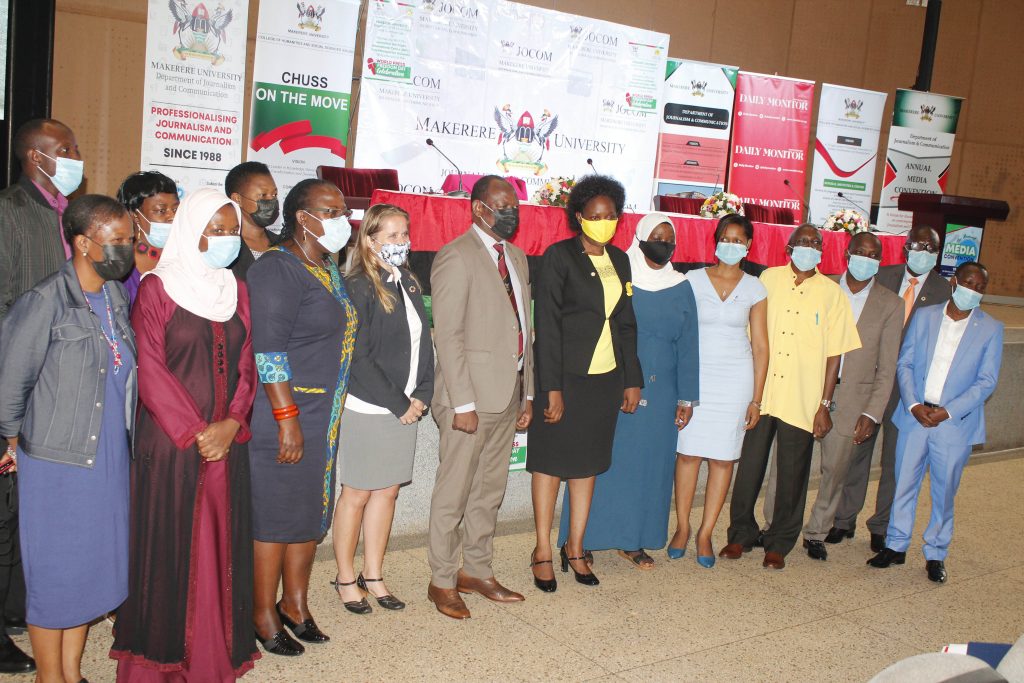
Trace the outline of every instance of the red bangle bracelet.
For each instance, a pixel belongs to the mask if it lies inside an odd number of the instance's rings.
[[[298,416],[300,412],[297,406],[293,404],[284,408],[272,409],[272,413],[276,420],[280,421]]]

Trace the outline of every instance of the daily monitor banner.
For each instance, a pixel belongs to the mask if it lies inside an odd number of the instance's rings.
[[[350,122],[351,88],[356,31],[359,14],[359,0],[322,0],[310,3],[287,0],[261,0],[258,22],[247,160],[264,162],[270,168],[282,197],[300,180],[314,176],[318,165],[345,166]]]
[[[774,208],[790,208],[798,220],[802,220],[807,164],[807,153],[815,82],[740,71],[737,81],[737,96],[730,161],[729,191],[739,196],[743,202]]]
[[[944,194],[961,106],[962,98],[908,90],[897,89],[886,157],[886,166],[880,199],[877,229],[899,235],[908,232],[912,224],[912,213],[897,210],[899,195],[904,192]]]
[[[141,151],[141,168],[161,171],[173,179],[181,191],[187,192],[206,186],[222,187],[226,173],[241,161],[248,0],[219,0],[215,3],[180,0],[149,0],[148,7],[145,86]]]
[[[531,194],[553,176],[581,176],[591,171],[588,158],[599,172],[617,177],[626,187],[629,207],[646,211],[652,202],[654,169],[668,42],[668,35],[500,0],[378,0],[368,4],[355,156],[356,166],[396,168],[404,191],[439,189],[446,175],[456,170],[425,142],[429,138],[466,173],[510,175],[524,179]]]
[[[827,84],[822,85],[818,116],[809,204],[810,214],[819,224],[837,210],[855,209],[869,219],[882,117],[887,95],[883,93]]]
[[[684,60],[669,59],[666,66],[666,79],[656,169],[657,194],[696,192],[708,195],[723,188],[726,180],[726,172],[738,67]]]

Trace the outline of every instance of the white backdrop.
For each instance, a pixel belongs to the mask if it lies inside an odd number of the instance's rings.
[[[453,168],[424,143],[429,137],[467,173],[513,175],[525,179],[531,193],[552,176],[580,176],[589,172],[588,157],[599,172],[617,177],[626,187],[629,207],[641,210],[650,209],[665,67],[669,38],[663,34],[499,0],[413,0],[407,3],[369,2],[354,165],[364,168],[397,168],[403,189],[413,191],[437,190]]]

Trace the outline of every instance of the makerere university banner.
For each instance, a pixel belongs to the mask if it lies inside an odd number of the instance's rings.
[[[912,222],[912,213],[897,210],[899,195],[904,192],[944,194],[959,115],[963,98],[908,90],[897,89],[886,157],[886,165],[879,205],[877,230],[898,234],[909,232]]]
[[[207,186],[222,187],[226,173],[241,160],[248,0],[218,0],[217,4],[183,0],[150,0],[148,4],[145,86],[141,151],[141,169],[162,171],[176,182],[181,193]]]
[[[776,76],[772,76],[740,71],[738,75],[736,105],[730,162],[729,191],[739,196],[742,202],[773,208],[787,208],[792,210],[798,222],[802,221],[807,161],[807,153],[815,82]]]
[[[837,210],[851,209],[856,210],[869,220],[881,124],[886,98],[885,93],[838,86],[825,83],[822,87],[819,105],[809,204],[809,212],[819,224]]]
[[[247,160],[264,162],[270,168],[282,197],[300,180],[315,176],[318,165],[345,166],[350,122],[350,102],[355,40],[359,14],[359,0],[321,0],[311,3],[288,0],[261,0],[256,44]]]
[[[684,60],[669,59],[666,66],[666,80],[656,168],[657,194],[696,192],[708,195],[724,187],[738,68],[729,66]]]
[[[467,174],[496,174],[523,177],[531,193],[553,176],[579,176],[590,172],[588,158],[599,172],[618,178],[626,186],[628,207],[643,211],[650,208],[668,41],[667,35],[500,0],[376,0],[368,4],[355,156],[355,166],[397,168],[403,191],[425,191],[438,188],[454,168],[425,143],[428,137]]]

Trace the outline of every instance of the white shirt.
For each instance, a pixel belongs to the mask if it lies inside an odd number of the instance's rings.
[[[930,403],[941,405],[942,394],[954,357],[974,311],[962,320],[956,321],[949,317],[948,313],[944,311],[932,360],[926,378],[924,393],[924,401]]]
[[[849,287],[847,280],[849,276],[848,273],[842,276],[839,281],[840,287],[849,300],[851,306],[854,322],[857,323],[864,309],[866,301],[871,290],[875,283],[874,276],[863,289],[857,293],[853,293]],[[846,353],[842,355],[840,362],[839,377],[841,378]],[[862,413],[877,424],[881,422],[872,415],[865,413]]]
[[[916,301],[920,295],[921,290],[925,281],[934,271],[929,271],[922,275],[914,275],[905,267],[904,276],[899,289],[898,294],[902,299],[910,283],[910,278],[917,278],[917,283],[914,287],[914,301]]]
[[[521,304],[523,300],[520,282],[511,258],[508,257],[506,248],[506,265],[508,269],[513,291],[517,305],[517,311],[520,327],[524,332],[524,350],[529,341],[525,336],[526,325],[525,312]],[[498,242],[473,223],[472,227],[482,241],[495,266],[496,271],[499,256],[498,251],[493,248],[495,244],[508,245],[505,241]],[[462,413],[475,411],[475,402],[459,406],[454,409],[456,413]],[[518,368],[521,372],[523,368],[523,358],[520,358]],[[532,400],[533,396],[526,396],[527,400]]]

